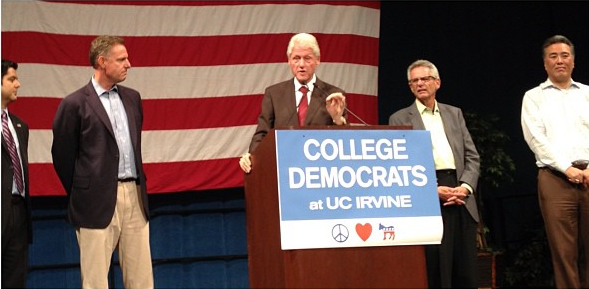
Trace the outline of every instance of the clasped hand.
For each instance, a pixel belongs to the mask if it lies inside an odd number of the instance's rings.
[[[586,188],[588,188],[589,186],[589,168],[587,168],[583,170],[577,168],[573,166],[571,166],[565,171],[565,175],[569,178],[568,179],[571,183],[581,185]]]
[[[439,198],[444,201],[443,206],[454,205],[462,205],[466,204],[465,199],[468,197],[469,193],[467,189],[463,187],[459,186],[460,187],[455,187],[439,186],[437,189]]]

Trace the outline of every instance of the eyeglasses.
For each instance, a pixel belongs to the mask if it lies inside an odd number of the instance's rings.
[[[409,80],[408,83],[412,85],[416,84],[420,81],[424,81],[422,82],[426,83],[437,78],[433,77],[434,76],[425,76],[427,77],[416,78]]]

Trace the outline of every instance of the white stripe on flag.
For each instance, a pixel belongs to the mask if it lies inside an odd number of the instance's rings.
[[[10,11],[2,15],[2,31],[33,31],[74,35],[98,35],[105,34],[127,36],[180,36],[235,35],[293,33],[301,31],[335,34],[351,34],[379,38],[379,25],[373,25],[374,20],[380,17],[380,10],[354,6],[345,6],[318,4],[313,5],[303,4],[274,4],[222,5],[216,6],[213,0],[210,6],[166,6],[98,5],[55,3],[40,1],[2,1],[2,11]],[[43,21],[23,21],[23,20],[38,19]],[[179,16],[184,20],[178,22]]]
[[[255,125],[239,126],[223,128],[174,130],[144,131],[142,134],[142,150],[144,163],[174,162],[193,161],[230,158],[238,157],[246,152],[255,129]],[[53,137],[51,130],[30,130],[29,153],[29,163],[52,163],[51,150],[51,146]]]
[[[166,99],[216,97],[258,94],[263,94],[266,86],[292,78],[289,66],[285,63],[209,66],[161,67],[133,67],[129,70],[127,79],[119,84],[136,89],[140,92],[143,99]],[[19,65],[19,80],[23,84],[19,90],[19,97],[25,96],[62,98],[88,83],[93,73],[93,68],[89,67],[23,63]],[[322,62],[317,69],[317,76],[327,82],[338,85],[348,93],[371,95],[377,96],[378,80],[378,67],[373,66],[343,63],[328,63]]]

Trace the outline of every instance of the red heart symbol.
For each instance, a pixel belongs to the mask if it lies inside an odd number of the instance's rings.
[[[357,223],[355,228],[358,235],[363,241],[366,241],[370,236],[372,232],[372,227],[370,223],[367,223],[363,225],[359,223]]]

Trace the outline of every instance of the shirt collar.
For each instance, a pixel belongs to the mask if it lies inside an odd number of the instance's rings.
[[[439,113],[439,110],[438,105],[436,100],[434,103],[434,112],[431,112],[426,106],[416,99],[415,102],[417,106],[417,108],[421,115],[425,114],[423,113],[428,113],[432,114]]]
[[[316,75],[314,74],[310,81],[305,85],[309,88],[309,91],[312,92],[315,84],[316,82]],[[294,77],[294,81],[295,91],[299,91],[300,87],[304,86],[295,78]]]
[[[561,89],[554,85],[552,81],[548,78],[546,81],[540,84],[540,88],[544,90],[544,89],[552,87],[554,88]],[[571,79],[571,84],[569,87],[569,88],[573,87],[577,88],[581,88],[580,87],[579,83]]]
[[[11,119],[9,114],[8,111],[8,105],[6,108],[1,111],[4,113],[6,113],[7,118],[9,123],[11,123]]]
[[[116,84],[109,90],[105,90],[101,85],[97,83],[97,82],[92,75],[91,81],[96,92],[98,96],[102,96],[101,95],[110,91],[118,91],[118,88]]]

